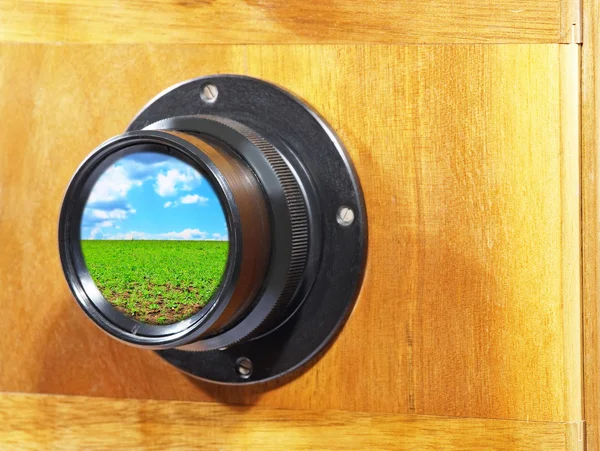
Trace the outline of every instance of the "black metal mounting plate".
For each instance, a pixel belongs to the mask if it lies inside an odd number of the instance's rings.
[[[320,255],[316,256],[314,281],[310,287],[305,287],[305,296],[298,308],[281,326],[269,333],[243,343],[233,345],[223,350],[196,352],[175,349],[155,351],[165,360],[185,372],[198,378],[221,384],[249,384],[265,382],[277,378],[315,361],[338,334],[353,308],[361,285],[367,252],[367,219],[364,201],[358,180],[346,151],[334,132],[318,114],[304,102],[283,89],[262,80],[239,75],[216,75],[199,78],[179,84],[160,94],[145,106],[129,126],[127,131],[140,130],[156,122],[175,117],[211,114],[233,119],[258,131],[269,141],[277,144],[283,154],[287,152],[291,165],[300,164],[311,179],[320,217],[314,219],[319,225]],[[337,213],[341,207],[351,208],[355,219],[348,225],[342,225]],[[205,100],[206,85],[213,85],[219,91],[215,101],[209,102]],[[242,357],[250,360],[252,368],[250,374],[240,374],[239,362]]]

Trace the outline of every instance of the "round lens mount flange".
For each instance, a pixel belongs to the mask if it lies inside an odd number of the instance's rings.
[[[306,254],[292,263],[291,280],[281,291],[286,293],[285,302],[272,303],[267,314],[259,314],[262,299],[268,298],[269,277],[277,272],[277,265],[269,265],[263,288],[256,301],[236,323],[192,342],[173,341],[156,351],[163,359],[192,376],[215,383],[240,385],[260,383],[288,374],[316,359],[336,337],[354,307],[362,281],[367,252],[367,218],[364,200],[357,175],[341,142],[323,118],[304,102],[278,86],[256,78],[233,75],[214,75],[191,80],[172,87],[157,96],[140,111],[126,131],[132,134],[172,133],[195,137],[210,145],[222,145],[225,152],[231,151],[249,167],[265,194],[271,219],[271,242],[274,250],[285,248],[283,236],[291,243],[289,230],[296,230],[296,246],[288,249],[294,255],[301,251]],[[243,324],[252,324],[242,340],[230,339],[229,335]],[[302,221],[289,220],[289,229],[279,224],[285,215],[278,214],[279,209],[293,219],[305,215]],[[258,317],[254,323],[247,318]],[[78,300],[78,293],[71,287]]]

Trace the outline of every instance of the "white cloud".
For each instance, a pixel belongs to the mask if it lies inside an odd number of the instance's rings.
[[[197,229],[192,229],[188,228],[180,232],[171,232],[159,234],[166,239],[187,240],[200,239],[206,239],[208,233]]]
[[[107,202],[112,201],[126,197],[129,190],[135,186],[139,186],[143,183],[138,180],[134,180],[129,177],[126,170],[121,166],[112,166],[102,174],[92,189],[88,202],[91,204],[99,202]]]
[[[132,214],[136,212],[136,210],[132,208],[126,210],[118,208],[111,210],[104,210],[92,208],[88,210],[91,218],[103,220],[114,219],[119,220],[127,218],[128,214]]]
[[[168,201],[163,204],[163,208],[168,208],[172,207],[173,208],[177,207],[181,204],[192,204],[205,205],[208,203],[209,199],[206,197],[201,196],[197,194],[190,194],[182,197],[177,201]]]
[[[164,161],[156,163],[143,163],[129,159],[129,160],[122,161],[119,163],[126,171],[129,177],[133,179],[141,181],[142,183],[148,180],[152,180],[160,169],[168,167],[168,162]]]
[[[183,172],[177,169],[171,169],[164,173],[159,173],[156,179],[156,183],[154,186],[156,193],[163,197],[176,195],[179,190],[190,191],[193,187],[194,182],[199,183],[201,179],[198,173],[190,168],[190,169]]]
[[[117,221],[120,221],[126,218],[130,213],[135,213],[135,209],[131,208],[130,206],[126,206],[127,209],[119,208],[114,208],[109,210],[105,210],[100,208],[86,208],[84,211],[84,224],[89,224],[86,226],[90,228],[88,239],[101,239],[104,235],[102,229],[115,227],[116,228],[121,228],[117,225]]]
[[[101,175],[92,189],[85,208],[82,224],[85,234],[101,239],[107,236],[105,228],[118,228],[120,224],[136,211],[130,203],[128,198],[134,188],[142,186],[145,182],[151,182],[155,192],[162,197],[169,196],[175,196],[181,192],[180,196],[185,197],[186,203],[195,203],[200,204],[209,200],[197,195],[185,196],[185,191],[191,191],[202,182],[202,176],[192,167],[171,157],[159,154],[149,153],[131,154],[111,166]],[[123,236],[119,239],[177,239],[176,235],[165,237],[161,236],[144,238],[141,232],[132,232],[134,235]],[[174,198],[163,204],[165,208],[173,208],[180,205],[180,201]],[[146,208],[142,203],[139,208]],[[108,222],[113,223],[109,227]]]
[[[174,231],[165,233],[153,234],[142,232],[133,231],[125,233],[120,233],[110,236],[105,237],[105,239],[114,240],[189,240],[204,240],[208,239],[209,233],[201,230],[189,228],[179,232]]]
[[[211,236],[213,240],[222,241],[227,241],[228,239],[228,237],[225,233],[225,235],[218,233],[213,233]]]
[[[131,231],[133,232],[121,233],[117,233],[117,234],[105,237],[105,239],[110,240],[127,240],[138,239],[136,240],[153,239],[150,235],[144,232]]]
[[[201,196],[197,194],[189,194],[191,195],[187,195],[180,198],[180,202],[183,204],[199,204],[203,205],[207,203],[209,199],[205,197]]]
[[[113,227],[114,224],[113,221],[103,221],[99,223],[90,231],[89,239],[95,239],[98,234],[101,233],[101,229],[104,228],[108,228]]]

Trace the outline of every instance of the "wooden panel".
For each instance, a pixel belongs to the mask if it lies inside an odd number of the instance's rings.
[[[116,0],[0,0],[0,40],[40,42],[117,43],[149,42],[159,43],[224,43],[228,44],[336,43],[368,42],[375,43],[538,42],[555,43],[570,39],[572,18],[570,5],[576,0],[494,0],[483,2],[468,0],[430,0],[426,1],[396,0],[357,1],[353,0],[308,1],[304,0],[211,0],[207,1],[155,0],[148,1]]]
[[[600,6],[596,0],[583,2],[584,12],[584,31],[582,51],[582,167],[582,250],[583,272],[582,294],[583,298],[584,354],[583,358],[584,368],[584,415],[586,422],[586,448],[591,451],[600,450],[600,345],[599,341],[600,321],[600,267],[599,263],[600,255],[599,236],[600,206],[598,202],[600,167],[600,76],[598,72],[600,65],[600,34],[597,29],[600,24]]]
[[[354,413],[335,411],[312,411],[236,407],[205,403],[165,402],[73,397],[13,395],[0,395],[0,449],[59,449],[63,450],[96,449],[217,449],[310,450],[318,449],[339,450],[355,449],[384,450],[444,449],[449,451],[471,449],[504,450],[580,450],[581,438],[578,423],[554,423],[450,418],[409,415]]]
[[[563,57],[558,45],[370,46],[52,46],[0,45],[0,147],[1,213],[0,232],[5,248],[0,257],[0,331],[0,354],[11,364],[0,366],[0,390],[118,397],[216,401],[290,408],[334,409],[549,421],[581,420],[580,357],[579,285],[568,282],[579,274],[578,214],[577,143],[564,138],[579,124],[565,120],[561,107],[570,85],[561,80]],[[60,269],[56,241],[58,211],[64,188],[81,159],[99,142],[123,130],[127,122],[149,98],[174,82],[212,72],[246,73],[275,81],[308,100],[332,123],[349,150],[363,183],[370,220],[370,246],[366,279],[354,313],[334,346],[312,369],[284,386],[269,385],[242,389],[218,387],[194,381],[172,369],[152,353],[127,347],[106,337],[89,322],[71,299]]]

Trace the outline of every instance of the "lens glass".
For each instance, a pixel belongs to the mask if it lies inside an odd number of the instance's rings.
[[[140,152],[122,157],[105,170],[93,186],[84,209],[81,225],[82,249],[87,268],[95,284],[106,300],[122,313],[144,323],[157,325],[174,323],[190,317],[206,306],[221,283],[227,263],[229,245],[227,224],[222,206],[208,178],[186,163],[172,156],[160,153]]]

